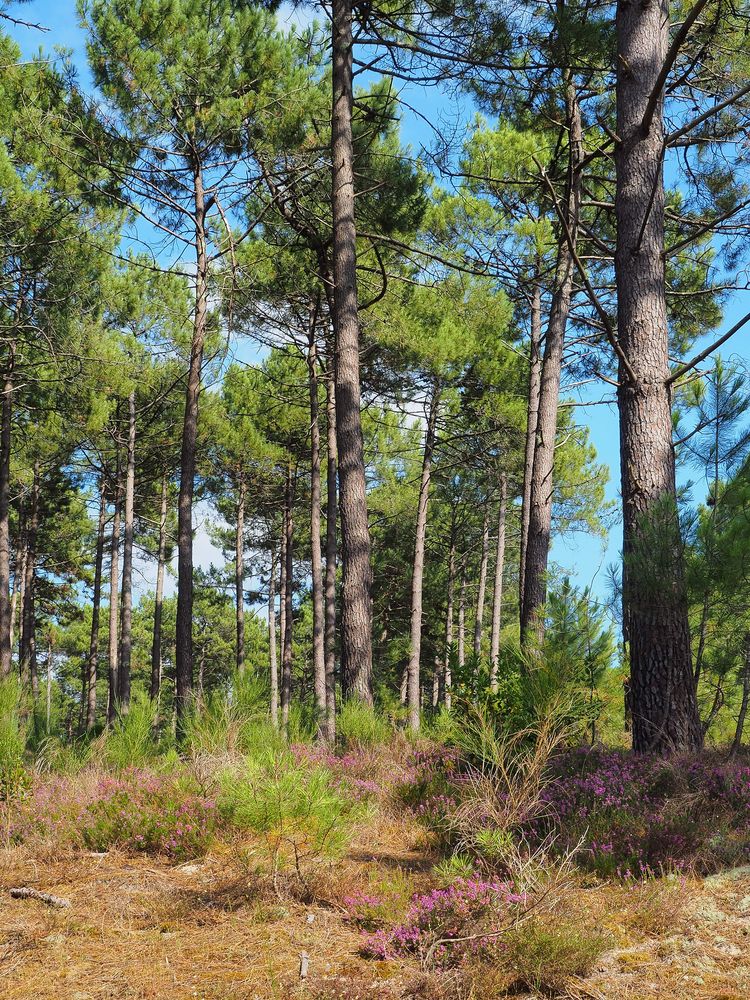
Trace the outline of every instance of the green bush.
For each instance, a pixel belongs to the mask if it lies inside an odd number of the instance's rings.
[[[554,995],[564,993],[571,978],[585,976],[590,972],[598,958],[609,945],[609,941],[601,932],[572,923],[545,924],[535,921],[531,921],[510,932],[504,939],[506,947],[503,963],[515,978],[515,986]]]
[[[28,790],[30,783],[30,776],[25,766],[25,728],[21,721],[21,691],[19,681],[14,677],[9,677],[0,682],[0,801],[8,801],[22,796]]]
[[[127,715],[119,715],[112,729],[103,735],[98,749],[101,760],[104,765],[115,770],[143,766],[156,758],[160,750],[155,733],[155,706],[147,697],[137,697],[132,701]]]
[[[354,749],[370,747],[386,743],[392,736],[393,730],[386,718],[374,708],[365,704],[358,699],[352,698],[342,703],[337,723],[337,737],[344,749]]]

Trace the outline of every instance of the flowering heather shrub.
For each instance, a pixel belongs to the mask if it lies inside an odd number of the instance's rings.
[[[93,782],[61,778],[37,784],[26,800],[8,813],[6,827],[11,842],[19,843],[37,838],[99,851],[115,847],[128,851],[165,855],[178,861],[193,857],[206,851],[218,820],[218,814],[215,803],[188,790],[172,777],[156,775],[148,771],[132,770],[118,777],[104,776]]]
[[[516,892],[510,883],[473,877],[466,879],[458,879],[448,888],[437,888],[426,894],[414,897],[402,923],[390,929],[381,929],[368,937],[363,947],[363,952],[371,957],[383,959],[417,953],[423,957],[431,950],[433,961],[443,965],[455,964],[467,957],[491,956],[500,945],[498,936],[492,934],[508,924],[517,911],[526,901],[525,894]],[[472,941],[456,940],[472,936]]]
[[[724,761],[710,755],[670,760],[632,755],[626,752],[582,749],[561,755],[554,763],[554,779],[543,791],[545,811],[530,827],[529,834],[539,840],[553,833],[559,849],[570,849],[583,842],[578,861],[603,876],[618,876],[626,879],[647,877],[652,870],[677,870],[690,866],[703,870],[750,860],[750,766],[743,760]]]

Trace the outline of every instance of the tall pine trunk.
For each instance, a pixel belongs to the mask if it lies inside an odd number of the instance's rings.
[[[39,522],[40,480],[39,461],[34,462],[32,488],[26,528],[26,560],[20,660],[21,676],[30,687],[34,701],[38,699],[39,691],[37,661],[35,608],[36,572],[36,553]]]
[[[82,696],[81,728],[86,732],[90,732],[96,723],[98,661],[99,649],[99,637],[103,560],[104,554],[107,502],[105,473],[101,472],[100,499],[95,556],[95,566],[92,601],[92,616],[88,655],[85,663]]]
[[[130,706],[132,644],[132,588],[134,529],[136,419],[135,390],[131,390],[128,400],[128,435],[126,457],[126,478],[124,504],[124,528],[120,620],[120,638],[118,684],[119,707],[121,713],[127,714]]]
[[[500,476],[500,494],[498,512],[497,539],[495,565],[491,630],[490,653],[490,682],[492,692],[497,691],[502,604],[503,590],[503,579],[505,556],[507,491],[507,479],[504,473]]]
[[[538,281],[534,285],[531,302],[530,321],[529,377],[525,442],[519,565],[519,613],[522,620],[524,616],[524,599],[526,556],[530,516],[531,491],[538,413],[541,373],[541,287]]]
[[[110,727],[116,719],[118,692],[118,644],[119,560],[121,525],[121,501],[120,464],[118,455],[117,463],[116,480],[114,488],[114,508],[110,544],[110,586],[109,609],[108,670],[108,691],[107,722]]]
[[[163,599],[166,553],[168,500],[168,489],[169,481],[165,470],[162,475],[157,560],[157,571],[155,593],[153,629],[151,656],[150,698],[156,702],[160,697],[162,674],[162,635]]]
[[[196,451],[201,373],[206,329],[208,256],[205,226],[206,211],[202,169],[197,163],[194,170],[194,192],[196,269],[194,318],[181,445],[180,478],[178,501],[178,589],[175,650],[176,658],[176,710],[178,731],[188,709],[193,681],[193,650],[192,629],[193,607],[193,532],[192,515],[196,461]]]
[[[644,5],[620,0],[617,9],[617,125],[615,210],[617,227],[615,270],[617,290],[617,330],[621,351],[618,394],[624,539],[623,548],[623,623],[630,656],[634,750],[661,752],[700,747],[702,740],[693,676],[681,533],[677,508],[671,406],[668,328],[665,289],[662,95],[648,128],[644,126],[644,115],[661,70],[669,45],[669,3],[665,0]]]
[[[459,592],[457,634],[457,662],[462,672],[465,665],[465,645],[466,629],[465,625],[466,613],[466,595],[467,583],[465,557],[462,561],[461,574],[461,580]]]
[[[16,621],[18,617],[19,648],[18,655],[19,664],[21,659],[20,642],[20,637],[22,633],[23,611],[25,598],[25,591],[27,556],[26,535],[26,517],[23,504],[19,513],[19,537],[17,545],[14,572],[14,578],[13,593],[11,601],[11,651],[14,646]]]
[[[291,701],[293,658],[293,516],[292,506],[293,496],[291,461],[287,466],[284,503],[284,584],[281,597],[284,605],[284,621],[282,659],[281,698],[281,720],[283,731],[287,734]]]
[[[481,551],[474,632],[473,647],[474,656],[477,661],[474,669],[478,672],[478,662],[481,655],[487,575],[489,546],[489,501],[486,501],[484,509],[481,544]]]
[[[524,592],[521,620],[522,642],[533,638],[540,643],[544,633],[544,608],[547,598],[547,573],[551,534],[554,461],[565,334],[570,308],[575,270],[573,255],[568,236],[575,246],[580,209],[582,174],[580,164],[583,154],[583,144],[580,108],[573,83],[568,72],[565,84],[566,123],[568,134],[568,153],[567,176],[564,204],[565,226],[561,224],[554,286],[540,376],[535,442],[529,499],[529,519],[525,551]]]
[[[313,621],[313,668],[314,690],[317,724],[317,737],[322,740],[327,737],[327,694],[326,683],[324,587],[321,542],[321,473],[318,368],[316,335],[317,307],[309,327],[307,360],[310,404],[310,453],[311,475],[310,514],[311,553],[311,578]]]
[[[11,550],[10,529],[10,478],[11,444],[15,355],[15,344],[12,339],[8,345],[8,354],[4,373],[2,402],[0,406],[0,677],[8,677],[12,669],[12,619],[10,585]]]
[[[276,627],[276,550],[272,551],[269,581],[268,616],[269,657],[270,681],[270,711],[272,724],[277,730],[279,723],[279,687]]]
[[[235,542],[235,601],[236,623],[236,668],[239,675],[245,672],[245,619],[244,596],[244,525],[246,498],[246,485],[243,473],[240,473],[236,517]]]
[[[337,463],[335,395],[332,365],[329,363],[326,385],[327,462],[326,533],[325,601],[325,662],[326,684],[327,739],[330,744],[335,743],[336,731],[336,689],[335,666],[336,634],[336,576],[337,554]]]
[[[416,733],[420,725],[420,661],[422,634],[423,586],[428,504],[431,479],[432,460],[435,446],[437,421],[440,399],[440,388],[436,382],[431,393],[428,413],[418,500],[414,554],[412,571],[411,604],[410,652],[407,673],[407,699],[409,728]]]
[[[451,709],[452,693],[452,675],[451,666],[453,651],[454,629],[454,605],[456,558],[456,537],[455,508],[452,513],[448,565],[447,601],[446,616],[445,639],[445,648],[443,668],[443,701],[446,708]]]
[[[342,683],[344,695],[372,705],[372,572],[361,415],[359,357],[360,330],[358,313],[356,259],[355,186],[352,130],[353,88],[352,57],[352,0],[333,0],[332,15],[332,219],[333,237],[332,268],[334,288],[335,377],[342,572],[341,605],[341,641]]]

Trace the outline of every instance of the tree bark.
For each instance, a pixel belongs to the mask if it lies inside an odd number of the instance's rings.
[[[345,697],[354,697],[372,705],[372,578],[363,441],[361,426],[359,356],[360,331],[357,296],[354,157],[352,135],[353,82],[352,67],[352,0],[333,0],[332,15],[332,217],[333,241],[332,268],[334,288],[335,376],[341,529],[342,582],[341,597],[341,650],[343,691]]]
[[[539,644],[544,634],[543,612],[547,597],[547,573],[551,534],[554,459],[557,430],[559,399],[565,335],[570,307],[575,269],[568,233],[575,246],[579,217],[581,196],[583,144],[580,108],[573,83],[568,72],[565,87],[566,123],[568,127],[568,171],[564,203],[565,227],[561,224],[554,286],[540,376],[534,455],[529,497],[529,519],[525,551],[524,592],[521,621],[521,636],[524,643],[533,638]]]
[[[480,564],[474,632],[473,652],[477,662],[481,656],[481,650],[483,630],[489,544],[489,500],[485,503],[483,520]],[[475,669],[478,670],[478,661]]]
[[[450,711],[452,699],[452,673],[451,668],[454,634],[454,608],[456,540],[455,508],[452,513],[449,551],[445,643],[445,650],[443,668],[443,702],[446,708]]]
[[[46,727],[45,731],[48,736],[50,734],[51,712],[51,695],[52,673],[52,652],[53,648],[51,631],[48,635],[47,647],[46,664]]]
[[[276,628],[276,611],[275,607],[276,593],[276,553],[274,548],[272,552],[269,582],[268,617],[269,649],[270,684],[270,711],[272,724],[276,730],[279,725],[279,688]]]
[[[12,622],[10,580],[11,550],[10,531],[10,479],[11,443],[13,408],[13,376],[15,364],[15,343],[11,340],[8,346],[8,355],[4,377],[2,401],[0,408],[0,677],[8,677],[12,669]]]
[[[244,474],[240,473],[236,518],[235,545],[235,593],[236,615],[236,668],[239,675],[245,672],[245,619],[244,596],[244,523],[246,499],[246,486]]]
[[[431,392],[425,437],[417,511],[415,545],[412,572],[411,603],[410,653],[407,674],[407,698],[409,727],[414,732],[418,731],[420,724],[420,663],[422,632],[423,590],[427,520],[432,461],[435,445],[437,421],[440,399],[440,388],[436,381]]]
[[[25,600],[26,567],[27,563],[26,526],[26,516],[22,505],[19,515],[19,535],[14,572],[13,596],[11,602],[11,650],[14,645],[14,634],[16,619],[16,612],[18,612],[18,623],[19,645],[18,656],[19,664],[21,659],[20,638],[22,632],[23,612]]]
[[[106,493],[106,477],[102,472],[100,486],[100,503],[98,519],[94,578],[92,600],[92,619],[88,655],[85,668],[82,691],[82,729],[88,733],[93,729],[96,721],[97,692],[96,688],[98,669],[100,615],[101,607],[101,593],[106,521],[107,498]]]
[[[286,598],[287,588],[286,584],[287,570],[287,561],[286,557],[287,541],[286,490],[285,486],[282,514],[280,549],[279,594],[279,632],[281,671],[281,675],[279,686],[279,697],[281,693],[281,688],[283,684],[283,667],[286,638]]]
[[[121,493],[119,459],[118,455],[115,487],[114,492],[114,507],[110,545],[110,590],[109,613],[108,668],[109,689],[107,711],[107,722],[110,727],[116,719],[118,691],[118,650],[119,558],[120,537],[121,529]]]
[[[457,636],[457,659],[458,665],[462,672],[465,665],[465,635],[466,591],[467,583],[465,558],[463,559],[461,571],[461,580],[459,592]]]
[[[333,366],[329,364],[326,385],[327,455],[326,541],[325,594],[325,665],[326,681],[327,741],[333,746],[336,736],[336,688],[335,665],[336,629],[336,575],[337,553],[337,469],[336,414]]]
[[[291,701],[293,658],[293,545],[293,513],[292,509],[293,491],[291,462],[287,466],[284,507],[284,530],[285,540],[284,553],[285,565],[282,597],[284,604],[284,623],[281,689],[281,718],[283,731],[287,734]]]
[[[505,556],[506,522],[507,488],[507,479],[504,473],[500,476],[500,495],[498,513],[497,540],[494,581],[491,629],[490,658],[490,682],[492,691],[496,693],[498,686],[498,670],[503,589],[503,579]]]
[[[316,335],[317,307],[311,321],[308,336],[308,349],[307,360],[309,380],[311,489],[310,504],[311,562],[312,605],[313,615],[313,667],[314,689],[317,723],[317,738],[324,741],[327,737],[327,703],[324,588],[321,543],[321,475],[318,368]]]
[[[162,475],[157,564],[152,645],[151,654],[151,669],[150,696],[153,701],[158,701],[160,697],[162,674],[162,637],[163,597],[166,555],[168,500],[168,491],[169,479],[165,470]]]
[[[617,11],[617,125],[615,210],[617,227],[615,270],[617,290],[617,328],[621,351],[618,394],[623,512],[623,622],[630,653],[633,717],[633,746],[636,751],[666,752],[700,747],[702,738],[693,678],[681,535],[677,508],[669,378],[668,329],[665,290],[664,242],[663,127],[661,95],[649,129],[643,127],[643,118],[669,46],[669,5],[667,0],[642,5],[619,0]]]
[[[132,644],[132,585],[134,530],[135,471],[136,417],[135,390],[131,390],[128,400],[128,436],[126,456],[126,478],[124,504],[124,535],[122,569],[120,624],[120,638],[118,684],[119,709],[122,714],[127,714],[130,706]]]
[[[196,449],[200,391],[207,311],[207,282],[208,262],[205,226],[206,213],[202,169],[197,163],[194,172],[195,239],[196,265],[194,319],[181,445],[180,482],[178,501],[178,590],[175,651],[176,655],[176,707],[178,732],[188,708],[193,682],[193,648],[192,629],[193,607],[193,533],[192,514],[196,460]]]
[[[36,552],[39,520],[40,478],[39,462],[34,462],[31,502],[27,524],[25,579],[21,644],[21,677],[30,685],[34,702],[38,700],[39,693],[35,625],[35,606]]]
[[[530,315],[529,384],[528,388],[527,421],[525,443],[519,565],[519,618],[524,619],[524,599],[526,556],[529,530],[531,491],[538,413],[541,373],[541,287],[537,280],[533,288]]]

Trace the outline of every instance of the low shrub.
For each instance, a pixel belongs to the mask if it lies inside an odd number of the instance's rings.
[[[160,751],[155,730],[155,706],[147,697],[138,697],[133,700],[127,713],[118,716],[112,729],[104,733],[96,742],[92,756],[105,767],[118,771],[136,767],[144,767],[155,759]]]
[[[337,719],[337,740],[344,749],[358,749],[371,747],[388,742],[393,734],[393,730],[387,719],[374,708],[365,704],[357,698],[350,698],[342,703]]]
[[[564,993],[571,979],[588,975],[599,957],[610,944],[609,939],[597,930],[582,927],[580,922],[543,922],[531,920],[513,929],[503,938],[500,959],[500,963],[513,980],[511,986],[549,994]]]
[[[30,786],[30,776],[25,765],[25,754],[26,734],[21,721],[21,691],[19,681],[14,677],[9,677],[0,681],[0,802],[10,801],[26,794]]]

